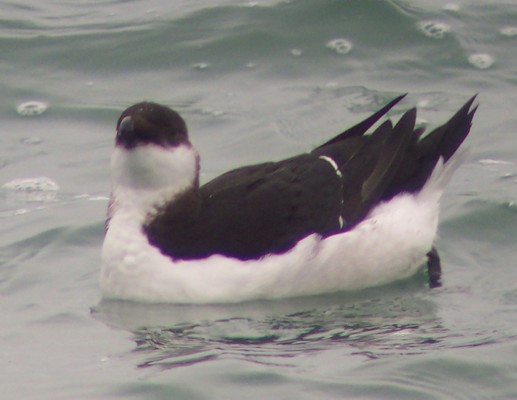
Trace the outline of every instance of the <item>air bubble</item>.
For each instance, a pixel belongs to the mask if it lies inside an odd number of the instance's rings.
[[[508,26],[503,28],[499,31],[501,35],[509,37],[516,36],[517,34],[517,27],[513,26]]]
[[[475,67],[479,69],[487,69],[491,67],[493,65],[494,61],[493,57],[488,54],[484,53],[477,53],[470,55],[468,58],[468,62]]]
[[[353,46],[352,42],[347,39],[342,38],[338,38],[329,41],[326,43],[326,47],[335,51],[337,54],[344,55],[350,52]]]
[[[17,106],[17,111],[19,115],[26,116],[35,116],[43,114],[46,110],[47,110],[48,106],[46,103],[37,101],[28,101],[23,103],[22,103]]]
[[[418,24],[418,28],[423,32],[425,36],[435,39],[442,39],[446,36],[444,35],[449,32],[451,28],[448,24],[442,22],[434,21],[423,21]]]

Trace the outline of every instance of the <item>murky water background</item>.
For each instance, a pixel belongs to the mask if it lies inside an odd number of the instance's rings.
[[[148,399],[323,399],[517,399],[517,183],[517,3],[498,1],[254,1],[27,1],[15,0],[0,4],[0,325],[0,398],[69,399],[129,398]],[[444,120],[476,91],[481,105],[468,142],[472,153],[445,193],[438,245],[444,268],[444,287],[428,290],[424,273],[407,281],[366,291],[284,301],[205,306],[144,305],[99,301],[98,277],[105,210],[110,189],[109,162],[116,119],[124,107],[144,99],[166,103],[183,114],[202,157],[203,181],[242,164],[286,157],[311,148],[404,91],[410,95],[391,115],[395,116],[417,104],[421,120],[432,125]]]

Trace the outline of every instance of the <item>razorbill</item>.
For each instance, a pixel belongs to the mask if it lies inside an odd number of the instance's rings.
[[[395,125],[389,119],[372,128],[404,96],[400,96],[363,121],[341,133],[309,152],[279,161],[241,167],[225,173],[203,185],[199,181],[200,157],[189,140],[186,124],[179,114],[165,106],[150,102],[141,102],[126,109],[117,121],[115,147],[111,159],[113,184],[106,222],[106,231],[102,254],[101,288],[104,297],[149,302],[192,303],[216,303],[300,296],[370,287],[409,277],[427,262],[431,286],[439,285],[440,263],[433,243],[437,230],[440,198],[447,183],[464,157],[464,151],[457,151],[469,132],[475,111],[473,96],[448,122],[424,136],[424,128],[415,127],[416,108],[406,111]]]

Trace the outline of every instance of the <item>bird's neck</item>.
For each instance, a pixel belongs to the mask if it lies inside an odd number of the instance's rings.
[[[116,146],[111,158],[111,168],[113,176],[112,203],[111,216],[121,213],[127,214],[141,223],[151,214],[165,204],[173,200],[175,196],[194,186],[198,186],[199,174],[199,157],[196,150],[191,145],[184,145],[166,148],[158,145],[141,145],[131,150]]]

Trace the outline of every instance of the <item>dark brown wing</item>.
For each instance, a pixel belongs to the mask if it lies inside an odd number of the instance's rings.
[[[468,133],[475,110],[470,111],[473,98],[447,123],[420,140],[422,130],[415,128],[416,109],[412,109],[405,113],[394,127],[388,120],[369,135],[365,132],[404,96],[401,96],[361,123],[333,138],[310,153],[284,160],[239,168],[217,177],[200,188],[188,191],[163,208],[144,228],[151,242],[172,258],[183,259],[197,259],[220,254],[245,260],[259,258],[265,254],[286,252],[305,236],[315,233],[326,236],[350,229],[363,219],[376,204],[402,191],[420,190],[440,156],[447,160],[457,149]]]

